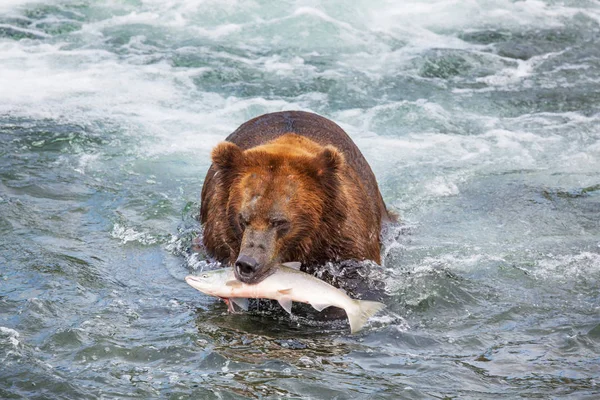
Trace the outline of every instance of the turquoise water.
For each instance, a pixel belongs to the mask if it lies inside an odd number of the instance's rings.
[[[600,393],[600,4],[596,1],[282,1],[72,0],[3,0],[0,9],[0,398],[215,398],[389,399],[406,398],[597,398]],[[262,113],[293,109],[314,111],[337,122],[352,136],[374,169],[387,205],[401,216],[402,224],[385,231],[383,276],[389,296],[386,311],[372,319],[365,331],[351,337],[343,321],[327,324],[276,313],[227,315],[225,305],[190,288],[182,279],[188,274],[215,267],[194,247],[200,192],[211,148],[243,122]]]

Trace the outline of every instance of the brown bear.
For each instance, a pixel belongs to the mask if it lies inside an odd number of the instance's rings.
[[[243,124],[212,151],[212,164],[207,173],[202,190],[200,219],[204,228],[203,241],[209,255],[224,263],[234,265],[236,277],[245,283],[257,283],[269,275],[271,267],[277,263],[300,261],[304,270],[330,261],[353,260],[370,260],[380,263],[380,233],[382,222],[390,219],[372,170],[358,148],[344,131],[332,121],[312,113],[297,111],[288,111],[262,115]]]

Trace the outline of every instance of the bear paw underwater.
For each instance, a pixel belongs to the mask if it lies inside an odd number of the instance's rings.
[[[226,264],[232,265],[237,279],[245,283],[258,283],[270,275],[272,267],[280,263],[300,260],[304,270],[332,261],[350,260],[370,260],[380,263],[380,234],[382,222],[391,221],[372,170],[356,145],[340,127],[328,119],[308,112],[290,111],[262,115],[245,123],[212,150],[212,164],[207,173],[202,190],[200,219],[204,228],[203,242],[209,255]]]

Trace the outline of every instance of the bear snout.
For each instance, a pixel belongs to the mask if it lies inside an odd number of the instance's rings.
[[[249,284],[254,284],[260,282],[273,272],[271,269],[275,260],[276,248],[276,231],[273,229],[256,229],[250,225],[245,229],[237,259],[234,264],[234,273],[239,281]]]
[[[253,280],[254,277],[259,268],[258,261],[252,257],[243,254],[238,257],[235,263],[235,270],[236,274],[241,281],[248,283]]]

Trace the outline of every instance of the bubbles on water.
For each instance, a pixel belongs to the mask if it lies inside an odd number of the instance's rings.
[[[0,332],[2,341],[9,344],[16,349],[19,346],[20,342],[18,339],[20,335],[19,332],[13,329],[0,326]]]
[[[549,255],[537,263],[538,265],[534,272],[535,276],[545,280],[556,280],[560,282],[586,282],[586,286],[589,284],[600,281],[600,254],[589,252],[583,252],[575,255]]]
[[[399,332],[404,332],[409,331],[411,327],[406,319],[402,316],[390,310],[386,310],[380,315],[376,315],[370,318],[367,325],[368,329],[374,332],[384,330],[391,330]]]
[[[146,232],[138,232],[133,228],[129,227],[127,228],[117,223],[115,223],[111,235],[114,238],[120,240],[122,244],[126,244],[130,242],[135,242],[139,243],[143,245],[149,245],[157,243],[158,239],[151,234]]]
[[[432,182],[426,184],[426,188],[435,196],[440,196],[442,197],[458,195],[459,194],[459,190],[457,186],[454,182],[449,182],[446,178],[442,177],[435,177]]]
[[[221,372],[227,373],[228,371],[229,373],[229,368],[230,360],[226,360],[224,365],[225,366],[221,367]]]

